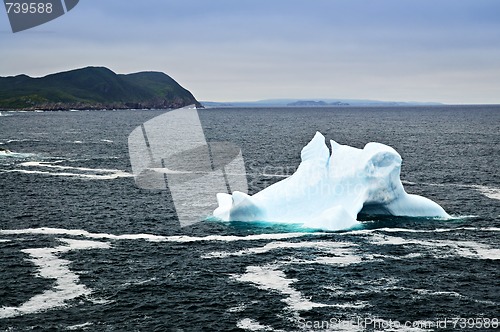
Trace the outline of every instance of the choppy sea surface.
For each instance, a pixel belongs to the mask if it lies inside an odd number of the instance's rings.
[[[0,117],[0,147],[11,149],[12,154],[0,153],[0,331],[415,331],[498,330],[500,312],[500,106],[436,106],[430,107],[266,109],[212,109],[198,110],[207,140],[231,142],[241,147],[246,164],[250,193],[256,192],[292,173],[300,161],[300,150],[319,130],[328,139],[361,148],[371,140],[393,146],[403,156],[402,179],[407,192],[425,196],[439,203],[455,219],[379,218],[362,217],[363,227],[352,231],[330,232],[306,230],[297,225],[205,221],[181,229],[168,191],[138,189],[132,175],[126,139],[134,128],[166,111],[113,111],[24,113],[4,111]]]

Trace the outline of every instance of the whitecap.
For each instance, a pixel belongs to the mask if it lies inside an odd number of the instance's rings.
[[[343,250],[345,251],[338,251],[332,256],[321,256],[306,260],[302,259],[292,259],[288,262],[291,264],[320,264],[324,265],[345,266],[353,264],[358,264],[369,260],[376,261],[376,256],[372,255],[366,255],[362,256],[356,255],[349,251]]]
[[[114,169],[97,169],[81,167],[65,166],[58,165],[54,165],[52,164],[64,162],[63,161],[65,160],[57,160],[59,161],[49,162],[25,162],[20,164],[20,166],[27,167],[42,167],[58,169],[69,170],[73,170],[84,171],[100,173],[106,173],[123,172],[122,170]]]
[[[238,320],[237,326],[238,328],[249,331],[275,331],[272,327],[264,325],[262,325],[258,322],[254,320],[249,318],[246,318],[239,321]]]
[[[498,188],[494,188],[485,186],[481,186],[477,185],[472,187],[475,188],[475,189],[485,196],[491,199],[500,200],[500,189]]]
[[[468,227],[446,228],[441,228],[429,230],[421,229],[392,228],[386,227],[386,228],[369,229],[355,230],[350,232],[338,233],[340,235],[349,235],[364,234],[368,234],[382,231],[383,232],[389,232],[401,233],[399,232],[408,233],[431,233],[452,232],[464,230],[471,231],[478,231],[491,232],[500,231],[500,228],[492,227]]]
[[[274,291],[286,296],[282,301],[288,305],[294,312],[302,311],[307,311],[317,307],[326,307],[330,305],[310,301],[302,296],[300,292],[291,287],[291,285],[298,280],[294,279],[287,279],[284,272],[278,269],[279,266],[271,265],[266,265],[264,266],[248,266],[245,273],[241,275],[237,275],[233,276],[234,279],[241,282],[251,283],[260,289],[270,291],[268,290]]]
[[[34,170],[25,170],[21,169],[7,170],[1,170],[4,172],[16,172],[26,174],[38,174],[54,176],[72,177],[99,180],[109,180],[113,179],[133,177],[133,174],[117,169],[97,169],[81,167],[76,167],[60,165],[55,165],[64,161],[63,159],[51,162],[37,162],[35,161],[20,163],[19,166],[27,168],[48,168],[58,170],[66,170],[84,172],[90,173],[91,174],[66,172],[53,172]]]
[[[34,139],[10,139],[5,142],[8,144],[12,143],[25,142],[40,142],[40,140]]]
[[[28,158],[33,156],[33,154],[29,153],[20,153],[9,151],[10,152],[4,151],[0,151],[0,158],[4,158],[21,159]]]
[[[37,174],[55,176],[82,178],[98,180],[111,180],[120,178],[133,177],[133,175],[129,173],[125,172],[121,172],[113,174],[105,175],[80,174],[76,173],[66,173],[62,172],[58,173],[54,173],[43,171],[18,170],[0,170],[0,171],[5,172],[10,172],[8,173],[16,172],[26,174]]]
[[[144,280],[137,279],[129,281],[124,283],[123,286],[126,287],[134,285],[141,285],[156,281],[157,279],[158,278],[154,277],[152,278],[151,278]]]
[[[89,327],[93,326],[93,323],[89,322],[88,322],[80,324],[74,325],[73,325],[66,327],[66,330],[71,330],[69,331],[76,330],[80,330],[84,329],[84,330],[89,328]]]
[[[421,183],[419,184],[430,186],[434,186],[443,187],[448,186],[464,188],[469,188],[477,190],[478,192],[487,197],[491,199],[500,200],[500,189],[498,188],[485,186],[483,185],[478,185],[456,184],[448,184],[428,183]]]
[[[123,240],[144,240],[154,242],[174,242],[183,243],[209,241],[233,242],[240,241],[276,240],[279,240],[295,238],[317,235],[321,235],[321,233],[288,233],[260,234],[243,236],[217,235],[211,235],[202,237],[182,236],[184,235],[174,236],[164,236],[149,234],[129,234],[117,235],[105,233],[91,233],[85,230],[49,228],[44,227],[40,228],[10,230],[0,229],[0,234],[5,235],[21,235],[25,234],[46,235],[60,235],[84,237],[94,239]]]
[[[417,292],[417,294],[422,295],[429,296],[433,296],[444,297],[442,296],[455,297],[460,299],[469,300],[478,303],[490,305],[498,305],[500,304],[492,301],[484,300],[479,300],[465,296],[459,293],[450,291],[435,291],[424,289],[415,289],[407,288]]]
[[[341,242],[319,241],[308,241],[306,242],[271,242],[261,247],[254,247],[234,252],[212,252],[204,255],[201,257],[206,259],[217,258],[225,258],[235,256],[239,256],[257,254],[261,254],[276,250],[288,249],[311,248],[320,251],[324,255],[316,255],[314,259],[310,259],[306,260],[302,259],[291,259],[287,261],[287,264],[318,264],[344,266],[360,263],[369,259],[374,259],[373,255],[366,255],[362,257],[352,250],[358,246],[356,244]]]
[[[471,241],[436,240],[420,240],[397,237],[384,234],[372,233],[369,241],[373,244],[378,245],[419,245],[428,247],[439,250],[435,254],[435,258],[442,258],[452,256],[460,256],[465,258],[480,259],[500,260],[500,249],[493,248],[485,244]]]
[[[247,305],[243,304],[227,309],[227,312],[231,313],[244,312],[247,307]]]
[[[97,305],[103,305],[110,304],[116,302],[113,300],[111,300],[99,298],[94,298],[91,296],[90,296],[86,299],[91,303]]]
[[[58,163],[66,161],[71,162],[83,162],[99,160],[114,160],[121,159],[120,157],[112,156],[104,156],[100,157],[82,158],[76,158],[66,159],[55,161],[50,162],[53,163]]]

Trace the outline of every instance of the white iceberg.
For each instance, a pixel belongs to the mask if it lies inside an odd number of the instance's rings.
[[[446,218],[450,217],[440,205],[424,197],[406,193],[400,179],[402,158],[392,147],[379,143],[367,143],[363,150],[331,141],[332,153],[330,154],[323,135],[318,131],[309,144],[302,149],[301,156],[302,161],[297,170],[292,176],[270,186],[252,196],[236,191],[231,194],[223,193],[216,194],[219,206],[213,213],[214,217],[224,221],[264,221],[268,222],[302,224],[306,227],[328,230],[337,230],[348,229],[358,225],[357,216],[361,212],[373,215],[387,215],[417,217],[433,217]]]

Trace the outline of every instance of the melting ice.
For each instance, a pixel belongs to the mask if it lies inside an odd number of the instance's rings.
[[[360,211],[374,215],[387,215],[417,217],[436,217],[447,218],[451,217],[438,204],[424,197],[406,193],[400,179],[402,158],[392,147],[379,143],[368,143],[364,148],[360,149],[330,141],[332,149],[331,156],[322,134],[317,132],[313,139],[301,150],[301,164],[292,176],[273,185],[252,196],[236,191],[232,195],[224,193],[216,194],[219,206],[212,214],[223,221],[263,221],[285,223],[300,223],[307,227],[329,230],[338,230],[352,228],[360,223],[355,219]]]

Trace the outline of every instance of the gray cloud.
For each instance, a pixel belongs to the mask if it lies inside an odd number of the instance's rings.
[[[329,0],[197,0],[175,1],[150,0],[139,3],[119,0],[96,1],[86,0],[65,16],[41,27],[18,34],[2,33],[0,76],[18,74],[43,75],[55,71],[90,65],[105,65],[118,72],[130,72],[142,70],[159,70],[167,72],[202,100],[247,100],[296,96],[306,98],[373,98],[377,99],[439,101],[453,103],[499,103],[500,67],[500,2],[492,0],[435,1],[423,0],[353,0],[349,1]],[[8,30],[5,16],[0,23],[0,29]]]

